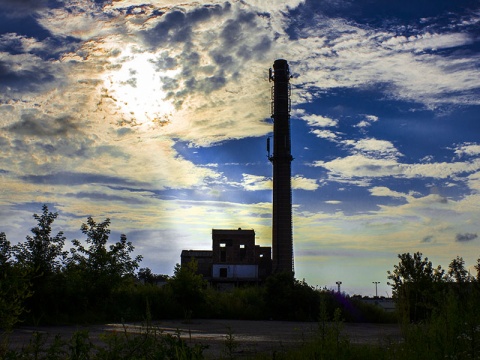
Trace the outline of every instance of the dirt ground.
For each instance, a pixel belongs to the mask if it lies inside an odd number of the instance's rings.
[[[216,358],[226,349],[225,344],[227,334],[231,334],[237,346],[235,353],[240,356],[262,352],[268,353],[299,344],[315,334],[319,324],[310,322],[260,321],[222,320],[200,320],[196,319],[189,322],[171,320],[158,322],[154,324],[159,330],[166,334],[179,334],[189,343],[199,343],[210,346],[203,352],[207,357]],[[69,339],[75,331],[88,330],[92,341],[96,344],[101,345],[99,337],[101,333],[127,330],[130,333],[139,333],[143,330],[140,324],[106,324],[85,327],[79,326],[33,327],[22,327],[14,331],[10,338],[10,347],[19,348],[28,344],[33,332],[40,332],[48,335],[48,339],[53,339],[57,334],[65,339]],[[392,324],[352,324],[344,323],[343,328],[343,334],[349,338],[352,343],[382,344],[388,341],[398,341],[400,337],[400,330],[398,325]]]

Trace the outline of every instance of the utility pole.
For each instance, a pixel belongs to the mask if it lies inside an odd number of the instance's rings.
[[[338,288],[338,293],[342,292],[341,291],[341,286],[342,282],[341,281],[337,281],[336,283]]]
[[[375,284],[375,297],[378,297],[377,285],[381,282],[375,281],[371,283]]]

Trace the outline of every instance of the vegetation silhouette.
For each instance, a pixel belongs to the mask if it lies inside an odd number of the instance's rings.
[[[167,319],[217,318],[228,319],[308,321],[318,322],[318,335],[300,349],[289,349],[276,354],[276,358],[368,358],[366,354],[382,359],[438,358],[480,359],[480,259],[476,261],[476,276],[470,275],[461,256],[453,259],[446,270],[434,265],[419,252],[399,254],[399,262],[387,275],[396,305],[396,313],[387,313],[377,306],[364,303],[360,297],[346,295],[333,291],[315,289],[287,272],[271,275],[262,286],[237,287],[230,291],[219,291],[209,285],[197,272],[196,263],[192,262],[185,266],[176,265],[172,277],[154,274],[147,268],[137,270],[142,259],[140,255],[134,256],[134,246],[123,234],[117,242],[110,240],[110,219],[98,222],[89,216],[80,228],[85,240],[73,239],[70,251],[65,251],[67,239],[61,230],[55,234],[53,227],[58,214],[49,211],[48,206],[44,204],[41,214],[32,215],[37,222],[23,243],[11,245],[5,233],[0,232],[0,359],[31,358],[31,351],[51,353],[57,351],[66,358],[82,358],[65,352],[65,347],[72,351],[105,354],[105,358],[124,358],[138,347],[148,344],[150,351],[165,354],[169,352],[185,355],[171,358],[202,358],[202,348],[189,348],[178,338],[155,340],[161,334],[153,327],[150,332],[139,337],[111,335],[106,336],[103,350],[94,349],[87,334],[78,333],[68,342],[57,341],[47,346],[40,335],[35,335],[25,353],[9,350],[8,339],[13,329],[20,324],[40,325],[101,323],[107,321],[122,322]],[[403,339],[401,343],[388,342],[388,346],[358,347],[342,336],[343,321],[354,322],[398,322],[402,329]],[[230,332],[226,336],[228,347],[226,353],[232,359],[238,344],[234,333]]]

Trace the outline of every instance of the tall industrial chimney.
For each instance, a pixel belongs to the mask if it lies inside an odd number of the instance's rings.
[[[273,67],[269,72],[269,80],[273,81],[272,92],[272,117],[274,124],[273,147],[273,154],[270,156],[270,139],[267,139],[267,146],[268,156],[273,165],[273,214],[272,235],[273,273],[287,272],[294,273],[293,250],[292,219],[291,169],[291,162],[293,159],[291,152],[290,119],[290,85],[289,81],[291,77],[287,60],[279,59],[274,62]]]

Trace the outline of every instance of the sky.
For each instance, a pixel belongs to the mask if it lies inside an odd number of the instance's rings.
[[[295,276],[314,286],[336,289],[335,281],[342,281],[342,290],[350,294],[375,295],[374,281],[378,281],[378,295],[391,295],[386,272],[393,269],[400,253],[420,251],[435,264],[447,268],[451,260],[460,255],[471,272],[480,254],[479,222],[480,212],[480,1],[461,0],[305,0],[171,1],[163,0],[0,0],[0,228],[13,245],[26,239],[43,204],[59,214],[52,230],[66,232],[68,249],[73,239],[85,240],[79,229],[89,215],[99,222],[110,217],[113,243],[124,233],[144,258],[141,265],[159,274],[172,274],[182,249],[211,249],[211,229],[255,229],[257,245],[271,246],[272,167],[267,157],[266,140],[272,133],[268,71],[277,58],[287,59],[293,76],[291,101],[292,163]]]

